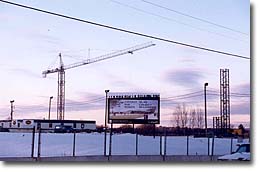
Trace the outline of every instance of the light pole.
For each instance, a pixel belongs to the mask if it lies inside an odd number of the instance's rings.
[[[107,113],[108,107],[108,102],[107,95],[109,91],[110,90],[105,90],[106,95],[106,99],[105,112],[105,124],[104,139],[104,156],[106,156],[106,139],[107,125],[107,115],[108,117]]]
[[[208,83],[205,83],[204,86],[204,94],[205,108],[205,133],[207,137],[207,110],[206,97],[206,86],[208,86]]]
[[[11,112],[10,114],[11,118],[11,122],[13,119],[13,113],[14,105],[13,107],[14,100],[12,100],[10,101],[11,105]]]
[[[49,113],[48,118],[50,121],[50,117],[51,107],[51,101],[53,98],[53,97],[52,95],[49,99]]]

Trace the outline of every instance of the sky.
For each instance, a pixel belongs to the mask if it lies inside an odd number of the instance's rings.
[[[2,3],[0,3],[0,75],[1,81],[0,88],[1,92],[0,101],[0,119],[7,119],[10,115],[10,100],[15,100],[14,119],[38,118],[42,119],[48,117],[48,109],[49,97],[53,96],[51,117],[56,120],[57,77],[57,73],[50,74],[44,79],[41,74],[44,70],[55,68],[59,65],[58,56],[61,52],[65,66],[77,62],[151,41],[157,45],[136,52],[132,55],[124,55],[111,59],[87,65],[72,69],[66,70],[66,98],[65,119],[96,120],[98,125],[104,124],[105,90],[108,89],[112,92],[131,92],[160,93],[161,99],[174,98],[167,101],[161,101],[161,125],[172,125],[173,114],[178,104],[185,103],[188,108],[204,108],[203,86],[205,82],[209,82],[208,91],[208,125],[212,126],[212,116],[219,116],[219,97],[213,94],[219,93],[219,70],[227,68],[230,73],[230,89],[231,93],[245,94],[246,96],[231,95],[231,122],[236,128],[240,123],[247,127],[250,126],[250,68],[250,60],[209,52],[142,37],[112,30],[37,12]],[[12,0],[14,2],[99,23],[147,34],[180,42],[250,57],[250,2],[246,0],[223,0],[219,1],[197,0],[131,0],[127,1],[105,0],[100,1],[88,0],[66,1]],[[197,91],[196,97],[182,98],[177,96],[193,93]],[[164,9],[146,2],[159,3]],[[188,17],[172,11],[174,10],[193,17]],[[204,22],[194,19],[194,17],[212,22]],[[210,23],[218,24],[225,27],[216,26]]]

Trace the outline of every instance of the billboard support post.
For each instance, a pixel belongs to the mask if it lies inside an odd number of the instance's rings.
[[[109,156],[111,156],[112,148],[112,135],[113,123],[111,123],[110,131],[110,135],[109,146]]]
[[[106,142],[107,128],[107,118],[108,114],[107,116],[108,103],[107,94],[109,91],[110,90],[105,90],[106,95],[106,99],[105,112],[105,118],[104,116],[105,120],[105,124],[104,135],[104,156],[106,156]]]

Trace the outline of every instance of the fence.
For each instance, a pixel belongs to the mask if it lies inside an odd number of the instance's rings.
[[[43,130],[39,130],[36,134],[35,129],[31,129],[29,133],[0,133],[0,157],[36,157],[38,158],[43,157],[66,156],[79,156],[100,155],[104,155],[104,133],[47,133]],[[160,155],[164,157],[170,155],[184,155],[188,156],[193,155],[205,155],[210,156],[228,154],[235,150],[238,139],[232,138],[217,138],[213,137],[209,138],[195,138],[192,136],[168,136],[166,133],[161,136],[146,136],[135,134],[114,134],[109,137],[106,146],[106,155]]]

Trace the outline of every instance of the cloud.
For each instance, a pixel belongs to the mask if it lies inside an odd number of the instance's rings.
[[[231,92],[233,92],[243,94],[250,94],[250,83],[242,83],[244,84],[240,84],[235,86],[231,88]]]
[[[109,83],[115,87],[114,89],[117,90],[123,88],[121,89],[126,90],[134,92],[150,92],[149,88],[143,88],[136,82],[135,82],[128,78],[120,76],[109,71],[104,69],[102,69],[102,71],[104,78],[108,79],[109,77]]]
[[[19,111],[19,112],[21,111],[30,113],[28,112],[42,112],[46,111],[47,113],[48,109],[48,106],[46,105],[16,105],[15,107],[15,111]]]
[[[194,58],[190,57],[179,57],[179,60],[178,61],[182,63],[194,63],[196,60]]]
[[[26,33],[26,37],[27,36],[40,42],[46,42],[51,44],[60,45],[62,42],[62,40],[57,37],[51,35],[47,33],[40,33],[40,31],[31,30],[29,29],[30,32],[27,31]]]
[[[83,101],[87,101],[92,100],[98,98],[105,97],[105,90],[103,94],[90,92],[82,91],[77,91],[77,92],[76,94],[80,97],[76,100]],[[73,101],[75,100],[66,99],[66,101]]]
[[[248,102],[238,103],[233,105],[232,103],[231,105],[231,109],[230,107],[231,111],[231,114],[239,114],[243,115],[247,114],[246,115],[250,114],[250,103],[249,101]]]
[[[35,78],[42,78],[42,77],[41,73],[36,73],[31,71],[31,70],[19,68],[13,68],[8,70],[15,73],[23,74],[22,75]]]
[[[65,106],[66,111],[80,111],[97,110],[104,109],[105,105],[105,97],[104,95],[89,93],[87,93],[87,92],[83,94],[80,99],[76,101],[77,100],[72,100],[66,99]]]
[[[183,69],[170,71],[166,73],[165,78],[165,80],[173,84],[175,84],[179,86],[190,88],[199,87],[201,87],[202,82],[201,81],[204,77],[201,71],[196,69],[188,68],[187,69]]]

